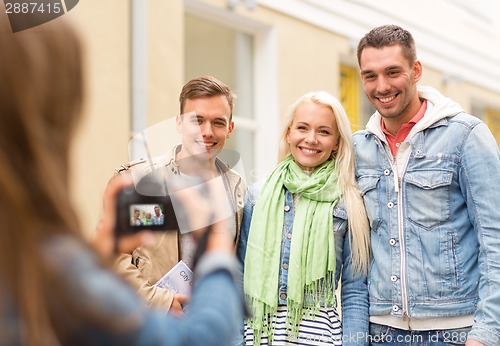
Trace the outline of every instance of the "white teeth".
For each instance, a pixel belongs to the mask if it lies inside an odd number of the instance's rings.
[[[383,98],[379,98],[380,101],[384,103],[386,103],[391,101],[396,97],[394,96],[390,96],[392,97]]]
[[[212,147],[216,144],[214,143],[208,143],[202,142],[198,142],[198,144],[208,148]]]
[[[319,152],[318,150],[307,149],[303,148],[305,149],[301,149],[307,154],[315,154]]]

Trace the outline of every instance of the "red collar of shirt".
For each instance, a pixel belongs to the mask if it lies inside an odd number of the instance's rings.
[[[386,137],[388,143],[392,153],[394,157],[400,144],[400,143],[404,141],[410,132],[414,125],[424,117],[427,106],[427,100],[424,99],[421,106],[413,118],[408,122],[402,125],[398,131],[395,136],[391,134],[386,130],[383,118],[381,120],[381,128]]]

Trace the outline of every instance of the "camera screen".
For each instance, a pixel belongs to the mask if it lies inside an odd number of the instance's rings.
[[[164,204],[132,204],[129,208],[129,212],[130,226],[135,227],[141,227],[145,226],[154,225],[160,226],[164,224],[165,220],[164,211]]]

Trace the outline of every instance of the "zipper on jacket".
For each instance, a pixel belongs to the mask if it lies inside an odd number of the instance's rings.
[[[406,273],[405,266],[406,262],[405,241],[404,233],[403,228],[403,213],[402,202],[401,183],[401,179],[402,178],[398,177],[397,192],[398,190],[398,232],[400,240],[400,272],[401,292],[403,320],[405,320],[408,316],[407,290],[406,283]]]
[[[408,313],[408,299],[406,281],[406,272],[405,268],[406,258],[403,215],[403,207],[402,202],[403,198],[401,188],[402,190],[402,178],[406,170],[409,160],[409,156],[406,157],[406,161],[403,166],[400,175],[396,158],[392,153],[388,145],[383,145],[383,141],[377,134],[375,137],[378,145],[383,149],[389,162],[391,163],[394,176],[394,188],[397,195],[398,230],[400,253],[400,273],[401,291],[402,317],[405,321],[410,317]]]
[[[402,188],[402,177],[406,169],[408,162],[406,162],[403,171],[403,173],[399,174],[398,165],[394,156],[392,162],[393,166],[394,180],[394,190],[396,191],[398,202],[398,229],[399,241],[400,263],[400,269],[401,295],[401,305],[403,321],[409,318],[408,309],[408,297],[406,283],[406,244],[404,234],[403,209],[403,194],[401,190]]]
[[[398,231],[399,238],[400,256],[400,273],[401,297],[401,301],[402,317],[405,321],[408,317],[408,310],[407,293],[405,269],[406,258],[405,245],[403,218],[403,212],[402,201],[403,199],[401,190],[402,186],[402,179],[399,175],[398,165],[397,164],[396,159],[393,155],[391,162],[394,176],[394,188],[397,195]]]

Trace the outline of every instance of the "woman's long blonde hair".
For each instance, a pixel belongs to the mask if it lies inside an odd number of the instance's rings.
[[[348,223],[352,256],[352,261],[354,270],[359,273],[367,273],[370,259],[370,231],[369,224],[363,200],[360,194],[358,186],[355,177],[354,151],[350,123],[346,113],[339,101],[329,93],[322,91],[308,93],[300,97],[290,108],[287,114],[286,121],[280,143],[279,158],[279,162],[291,154],[290,146],[286,139],[289,129],[293,122],[297,110],[299,106],[305,103],[312,103],[331,108],[334,113],[340,136],[338,150],[331,155],[335,158],[336,167],[339,173],[338,184],[342,194],[348,216]]]

